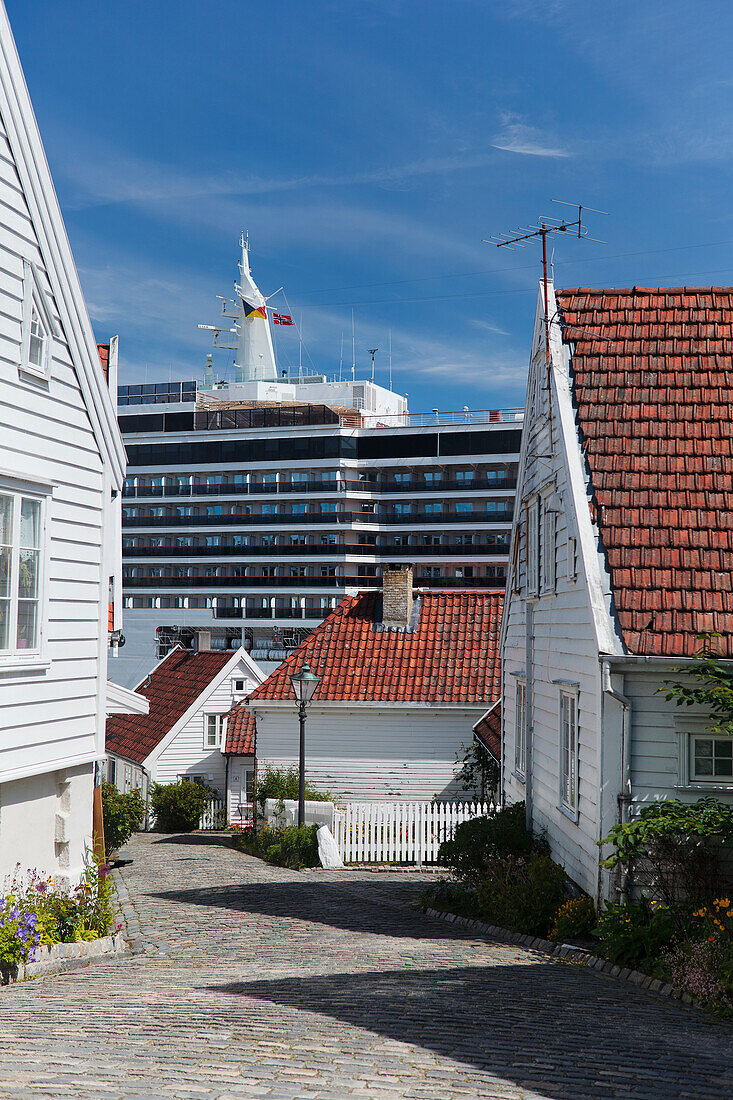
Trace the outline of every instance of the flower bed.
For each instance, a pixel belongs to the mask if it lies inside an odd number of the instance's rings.
[[[33,869],[22,874],[19,864],[0,896],[0,978],[4,984],[16,979],[20,970],[34,963],[39,954],[52,954],[42,950],[57,945],[90,943],[120,931],[121,925],[114,926],[114,887],[106,864],[99,865],[88,855],[84,874],[80,883],[70,891],[59,890],[52,878],[43,878]]]

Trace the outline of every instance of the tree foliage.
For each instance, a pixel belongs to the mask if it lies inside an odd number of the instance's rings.
[[[685,681],[666,680],[658,690],[665,693],[665,698],[670,701],[674,700],[677,706],[701,705],[708,713],[709,719],[707,730],[714,735],[733,735],[733,662],[721,660],[718,644],[715,640],[722,635],[715,633],[698,635],[699,645],[691,664],[677,669],[697,682],[692,684]]]
[[[460,781],[462,790],[472,793],[479,801],[484,802],[489,798],[493,799],[496,795],[499,784],[499,766],[485,749],[474,740],[467,746],[462,744],[456,758],[456,763],[461,764],[461,768],[456,777]]]
[[[102,787],[102,801],[105,841],[108,852],[116,851],[128,840],[133,833],[141,828],[145,815],[145,803],[139,790],[135,789],[125,794],[119,792],[114,784],[103,782]]]
[[[183,778],[174,784],[153,784],[151,792],[151,805],[155,818],[156,829],[163,832],[190,832],[198,828],[201,815],[209,802],[218,797],[218,792],[207,785]]]
[[[257,781],[256,798],[263,813],[267,799],[286,800],[298,800],[299,794],[299,770],[295,765],[288,768],[273,768],[268,765],[258,777]],[[331,801],[331,793],[316,791],[306,780],[305,791],[305,800],[310,801]]]

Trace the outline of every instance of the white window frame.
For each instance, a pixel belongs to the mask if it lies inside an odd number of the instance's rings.
[[[573,686],[559,688],[558,724],[559,734],[558,774],[559,780],[559,809],[574,820],[578,820],[579,790],[579,747],[578,688]]]
[[[53,488],[51,482],[26,481],[0,470],[0,495],[11,497],[13,501],[9,590],[10,608],[8,636],[10,644],[8,648],[0,651],[0,674],[47,668],[51,665],[47,652],[47,587],[49,551],[48,522],[49,511],[48,504]],[[38,644],[32,648],[18,648],[17,641],[19,564],[20,560],[20,532],[21,502],[23,498],[32,500],[40,504],[39,545],[39,569],[37,595],[38,633]]]
[[[539,580],[539,541],[538,537],[539,519],[539,501],[534,498],[527,501],[525,507],[526,512],[525,533],[525,552],[526,574],[527,596],[531,598],[538,596]]]
[[[514,773],[521,781],[525,783],[526,771],[527,743],[527,687],[525,678],[517,678],[515,688],[515,710],[514,733],[515,744],[514,761]]]
[[[717,735],[707,732],[702,733],[692,733],[688,735],[689,779],[694,784],[703,784],[715,787],[729,787],[733,785],[733,774],[727,775],[710,775],[698,774],[695,769],[695,745],[701,741],[712,741],[713,757],[713,767],[715,762],[716,746],[724,744],[733,750],[733,737],[725,735]]]
[[[556,592],[557,575],[556,550],[557,541],[556,537],[557,517],[556,511],[549,506],[549,502],[545,502],[542,511],[542,540],[543,544],[541,557],[542,571],[541,581],[543,594],[552,594]]]
[[[248,682],[246,678],[240,677],[235,677],[232,682],[232,690],[234,694],[246,694],[248,690],[247,686]]]
[[[204,749],[221,749],[224,739],[226,727],[226,716],[222,713],[206,713],[204,716]],[[214,741],[211,740],[212,726],[213,719],[214,737]]]
[[[49,300],[42,286],[37,268],[30,260],[23,260],[23,294],[21,328],[21,342],[19,371],[22,375],[31,377],[37,380],[48,381],[50,377],[53,337],[58,335],[58,327],[55,321]],[[38,363],[31,361],[32,329],[34,314],[41,334],[41,352]]]

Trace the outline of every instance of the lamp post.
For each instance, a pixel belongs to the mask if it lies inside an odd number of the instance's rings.
[[[321,679],[310,670],[309,666],[306,662],[297,673],[293,674],[290,678],[293,689],[298,705],[300,732],[299,757],[299,788],[298,811],[298,826],[304,825],[305,807],[305,737],[306,709]]]

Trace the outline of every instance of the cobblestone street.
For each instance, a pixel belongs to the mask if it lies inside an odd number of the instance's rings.
[[[733,1069],[732,1029],[671,1003],[665,1003],[613,980],[516,947],[497,944],[415,913],[408,906],[423,878],[416,873],[294,872],[273,868],[231,850],[219,836],[168,837],[141,834],[122,853],[130,861],[121,873],[140,922],[139,954],[1,990],[0,1097],[228,1098],[267,1097],[277,1100],[318,1097],[420,1098],[538,1098],[720,1098],[731,1095]]]

